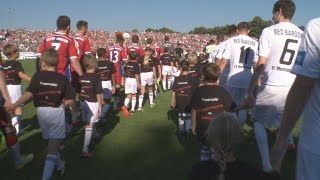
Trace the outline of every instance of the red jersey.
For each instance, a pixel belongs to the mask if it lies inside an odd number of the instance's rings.
[[[146,48],[150,48],[154,50],[155,52],[155,57],[159,60],[161,56],[164,52],[163,48],[159,46],[154,45],[150,45],[148,44],[147,43]]]
[[[77,49],[76,47],[74,38],[64,33],[56,32],[54,32],[54,33],[45,38],[41,43],[38,52],[39,57],[43,51],[47,48],[51,48],[52,47],[59,51],[59,62],[57,66],[56,67],[56,72],[57,72],[64,75],[70,80],[71,80],[71,70],[70,66],[71,62],[71,59],[77,59]]]
[[[89,38],[85,35],[75,34],[75,36],[74,36],[76,41],[75,41],[78,52],[78,59],[82,59],[80,58],[85,54],[87,54],[91,53],[91,42]]]
[[[127,59],[127,53],[125,48],[119,45],[115,45],[108,48],[107,53],[109,56],[110,62],[113,62],[116,70],[115,76],[116,76],[117,83],[119,84],[120,78],[121,77],[123,76],[123,61],[126,61]]]
[[[144,51],[142,47],[137,44],[134,43],[130,45],[127,47],[127,53],[128,55],[131,51],[135,51],[137,53],[138,57],[138,59],[143,56],[144,56]]]

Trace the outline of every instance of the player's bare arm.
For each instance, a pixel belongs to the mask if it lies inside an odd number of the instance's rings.
[[[31,78],[21,71],[18,73],[18,76],[23,80],[30,81],[31,79]]]
[[[71,63],[75,70],[79,76],[83,76],[81,75],[83,74],[81,66],[78,60],[78,58],[72,58],[71,61]]]
[[[223,58],[222,58],[219,63],[219,65],[217,62],[217,64],[219,67],[221,71],[221,73],[224,69],[226,65],[228,60]]]
[[[280,171],[282,158],[283,159],[287,144],[287,140],[290,133],[295,126],[296,123],[299,119],[310,96],[312,90],[315,84],[316,80],[314,79],[299,75],[298,74],[288,94],[284,110],[283,118],[282,119],[275,145],[272,149],[271,156],[271,164],[275,170]]]
[[[15,103],[8,107],[10,108],[7,108],[11,111],[12,111],[23,104],[24,104],[33,98],[33,94],[30,92],[25,92]]]
[[[196,109],[192,109],[191,113],[192,127],[192,132],[195,136],[196,134]]]

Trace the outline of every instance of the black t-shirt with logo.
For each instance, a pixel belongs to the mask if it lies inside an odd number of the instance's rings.
[[[162,65],[171,66],[171,64],[172,60],[170,55],[168,54],[163,54],[160,58],[160,60],[162,64]]]
[[[176,77],[172,87],[172,89],[175,93],[176,102],[176,106],[180,114],[181,113],[190,113],[191,111],[191,104],[192,96],[199,85],[199,81],[195,78],[192,78],[189,74],[187,75],[181,75],[178,77]]]
[[[196,67],[195,65],[190,65],[190,67],[189,74],[194,78],[199,78],[199,76],[197,72]]]
[[[147,64],[144,64],[144,56],[139,59],[140,71],[142,73],[149,72],[153,72],[153,68],[156,67],[157,67],[158,63],[159,64],[157,59],[153,58],[151,58],[149,59]]]
[[[99,101],[97,99],[97,94],[101,94],[103,92],[101,82],[99,76],[95,73],[84,73],[80,78],[80,83],[81,85],[79,97],[81,101],[95,102]]]
[[[208,61],[199,61],[196,65],[196,73],[198,74],[199,78],[202,78],[203,76],[203,68],[206,67],[207,63],[208,65]]]
[[[173,66],[176,67],[177,67],[177,62],[178,64],[179,60],[176,56],[172,55],[170,56],[173,63]]]
[[[39,71],[41,72],[36,72],[33,76],[29,85],[26,91],[31,93],[33,94],[33,98],[34,106],[37,107],[58,107],[62,105],[64,98],[65,100],[74,99],[76,95],[75,91],[72,86],[68,79],[64,76],[58,73],[50,71]]]
[[[139,65],[138,66],[137,62],[133,61],[131,61],[127,63],[124,68],[125,73],[127,78],[135,78],[135,75],[139,75],[140,74]]]
[[[99,76],[101,81],[110,81],[112,78],[112,73],[113,75],[116,71],[115,66],[114,68],[114,63],[104,60],[106,61],[98,61],[97,64],[96,74]]]
[[[234,106],[234,104],[232,98],[226,90],[222,87],[214,85],[201,85],[195,92],[192,98],[192,103],[191,101],[192,109],[196,110],[197,114],[196,115],[197,124],[196,125],[196,131],[197,135],[199,138],[203,138],[206,131],[211,120],[218,114],[224,111],[230,111]]]
[[[6,84],[9,85],[20,85],[21,83],[21,79],[18,74],[20,72],[24,72],[24,71],[20,62],[15,60],[8,60],[10,61],[6,61],[3,65],[3,69],[6,76]]]

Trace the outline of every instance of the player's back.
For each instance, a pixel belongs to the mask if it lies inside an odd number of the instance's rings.
[[[240,88],[247,88],[249,84],[253,71],[253,65],[255,61],[257,61],[258,42],[256,41],[252,38],[248,36],[244,35],[239,35],[229,39],[226,44],[225,52],[223,54],[223,58],[228,59],[229,59],[230,67],[230,72],[229,72],[227,84],[230,86]]]
[[[87,36],[78,34],[74,34],[76,35],[74,36],[76,41],[75,41],[78,52],[78,58],[79,58],[83,57],[81,56],[85,54],[91,53],[91,45],[90,40]]]
[[[259,44],[259,56],[268,58],[266,63],[265,68],[262,79],[262,84],[265,84],[273,86],[291,86],[295,78],[295,75],[291,74],[290,71],[293,65],[293,61],[296,57],[300,43],[302,32],[298,27],[291,23],[287,22],[282,22],[264,29],[261,36]]]

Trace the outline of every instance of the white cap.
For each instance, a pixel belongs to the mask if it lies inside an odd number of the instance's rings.
[[[123,36],[124,39],[130,39],[130,34],[128,33],[124,33]]]

